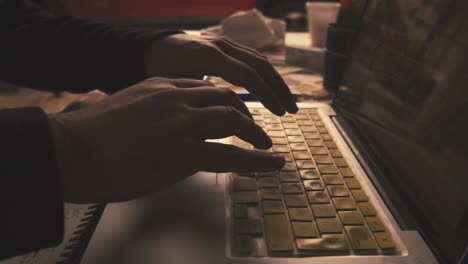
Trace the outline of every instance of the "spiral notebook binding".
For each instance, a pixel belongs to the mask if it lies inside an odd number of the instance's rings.
[[[76,264],[80,263],[80,261],[85,251],[93,233],[105,208],[105,204],[96,204],[88,207],[84,218],[81,219],[81,222],[73,233],[71,238],[67,242],[67,244],[59,258],[58,264]]]

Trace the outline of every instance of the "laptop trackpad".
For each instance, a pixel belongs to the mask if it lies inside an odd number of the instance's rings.
[[[199,173],[169,188],[148,197],[123,203],[110,204],[107,206],[83,258],[81,263],[160,263],[198,263],[203,264],[224,262],[225,254],[225,219],[224,180],[223,175],[217,175],[213,173]]]

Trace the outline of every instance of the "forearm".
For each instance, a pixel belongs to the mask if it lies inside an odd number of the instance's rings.
[[[28,5],[16,0],[0,1],[0,11],[5,23],[0,28],[0,33],[4,36],[0,44],[0,79],[19,84],[30,86],[37,89],[58,90],[67,90],[73,92],[84,92],[98,88],[110,93],[114,92],[142,80],[146,77],[144,66],[146,54],[152,43],[158,39],[176,32],[155,32],[123,28],[72,17],[55,17],[36,8],[32,5]]]
[[[61,242],[63,233],[63,207],[61,186],[51,132],[46,114],[38,108],[24,108],[11,110],[0,110],[0,168],[2,173],[0,177],[0,203],[2,210],[2,216],[0,220],[0,230],[1,238],[0,259],[55,245]]]

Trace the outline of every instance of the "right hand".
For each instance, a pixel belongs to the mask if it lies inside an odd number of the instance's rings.
[[[215,88],[208,82],[195,80],[154,78],[144,81],[83,109],[49,116],[53,133],[62,180],[64,199],[68,202],[89,203],[123,201],[139,197],[181,180],[199,171],[222,172],[270,171],[280,169],[284,164],[284,158],[273,155],[266,151],[242,149],[234,146],[204,141],[208,139],[222,138],[235,135],[260,149],[271,148],[271,141],[264,131],[254,123],[244,103],[231,90]]]

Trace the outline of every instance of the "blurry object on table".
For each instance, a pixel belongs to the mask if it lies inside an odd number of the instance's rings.
[[[266,17],[259,11],[255,9],[245,11],[240,11],[222,20],[220,25],[207,28],[202,31],[202,35],[227,37],[233,41],[242,45],[250,47],[261,51],[268,50],[278,50],[284,47],[286,26],[285,22],[277,19],[271,19]]]
[[[309,34],[310,32],[311,43],[313,47],[321,48],[325,48],[327,31],[329,24],[336,22],[337,17],[340,9],[340,3],[320,2],[307,2],[306,5],[307,10],[308,28]]]

